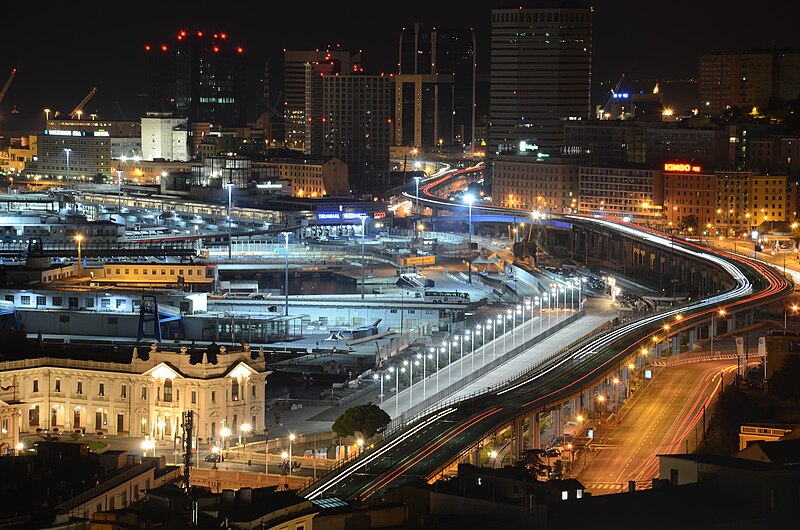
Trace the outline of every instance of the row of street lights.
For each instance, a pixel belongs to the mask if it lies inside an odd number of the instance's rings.
[[[497,358],[497,330],[502,324],[503,351],[507,350],[508,333],[511,333],[512,349],[516,347],[518,340],[515,332],[518,328],[517,315],[521,316],[519,326],[523,326],[520,342],[524,344],[527,338],[524,327],[527,312],[528,322],[532,318],[535,307],[539,307],[540,333],[542,329],[542,306],[544,301],[548,301],[548,309],[550,299],[546,293],[542,298],[534,297],[530,303],[518,304],[515,309],[508,309],[505,314],[491,318],[484,323],[478,323],[474,328],[449,338],[440,345],[430,347],[426,354],[418,353],[410,359],[405,359],[400,363],[390,366],[380,374],[374,374],[373,378],[380,383],[379,401],[384,402],[384,381],[389,382],[394,375],[395,397],[395,418],[399,415],[400,378],[408,371],[409,407],[413,406],[414,376],[415,367],[422,367],[422,392],[423,400],[428,397],[427,382],[428,376],[436,374],[434,394],[439,393],[439,373],[441,369],[452,364],[454,351],[457,347],[459,364],[459,379],[463,378],[464,364],[462,360],[468,354],[471,360],[470,370],[474,371],[474,354],[481,348],[481,365],[486,363],[486,345],[491,340],[492,348],[492,361]],[[447,375],[447,388],[451,385],[453,377],[452,369],[449,369]],[[448,361],[442,365],[441,361],[446,352]],[[428,372],[427,363],[430,359],[432,373]],[[465,353],[464,342],[468,343],[468,348]],[[491,339],[487,338],[491,329]],[[533,338],[532,330],[529,338]],[[509,323],[511,328],[506,328]]]

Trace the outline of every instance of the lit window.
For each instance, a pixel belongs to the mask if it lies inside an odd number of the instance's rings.
[[[569,494],[568,496],[568,491],[562,491],[561,494],[561,500],[568,500]]]

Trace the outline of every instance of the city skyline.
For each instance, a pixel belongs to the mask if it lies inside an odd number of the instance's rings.
[[[138,11],[108,9],[97,11],[78,6],[53,6],[35,25],[15,24],[5,30],[9,41],[18,44],[0,60],[0,77],[5,80],[13,67],[18,73],[0,109],[0,130],[36,129],[43,123],[42,107],[51,107],[67,113],[94,86],[99,87],[92,106],[108,118],[134,117],[145,111],[146,91],[144,45],[168,43],[181,29],[225,31],[246,50],[250,73],[257,76],[266,60],[272,65],[279,59],[283,49],[313,49],[338,44],[351,51],[363,50],[365,70],[369,73],[396,72],[397,42],[402,27],[418,22],[443,28],[474,27],[478,43],[477,58],[479,79],[488,80],[490,8],[507,6],[509,2],[490,2],[481,10],[465,10],[463,5],[448,2],[429,5],[411,1],[400,7],[381,7],[353,2],[346,11],[338,6],[316,6],[310,15],[291,6],[275,6],[271,11],[254,10],[255,18],[241,4],[221,13],[209,3],[160,6],[146,5]],[[600,83],[613,83],[625,72],[627,82],[685,79],[697,77],[699,54],[713,50],[788,47],[800,48],[800,36],[790,29],[800,7],[786,2],[773,2],[783,15],[754,26],[750,19],[720,2],[708,2],[698,5],[685,1],[670,3],[669,11],[646,19],[637,4],[628,0],[605,2],[585,2],[594,7],[592,77],[594,104],[606,90]],[[8,8],[8,20],[24,20],[25,13],[19,3]],[[45,54],[41,47],[49,42],[58,44]],[[15,105],[20,114],[10,114]],[[270,68],[273,79],[278,68]]]

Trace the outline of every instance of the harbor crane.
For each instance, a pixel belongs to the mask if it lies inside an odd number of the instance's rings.
[[[11,73],[8,79],[0,92],[0,103],[1,103],[5,96],[16,74],[16,68],[14,68]]]
[[[88,102],[95,94],[97,90],[97,87],[93,87],[91,91],[84,98],[73,110],[70,114],[70,119],[79,119],[83,113],[83,108]]]

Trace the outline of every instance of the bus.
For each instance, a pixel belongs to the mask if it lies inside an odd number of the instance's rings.
[[[432,303],[454,303],[458,304],[470,302],[470,298],[468,293],[455,291],[434,291],[426,290],[424,293],[424,301]]]

